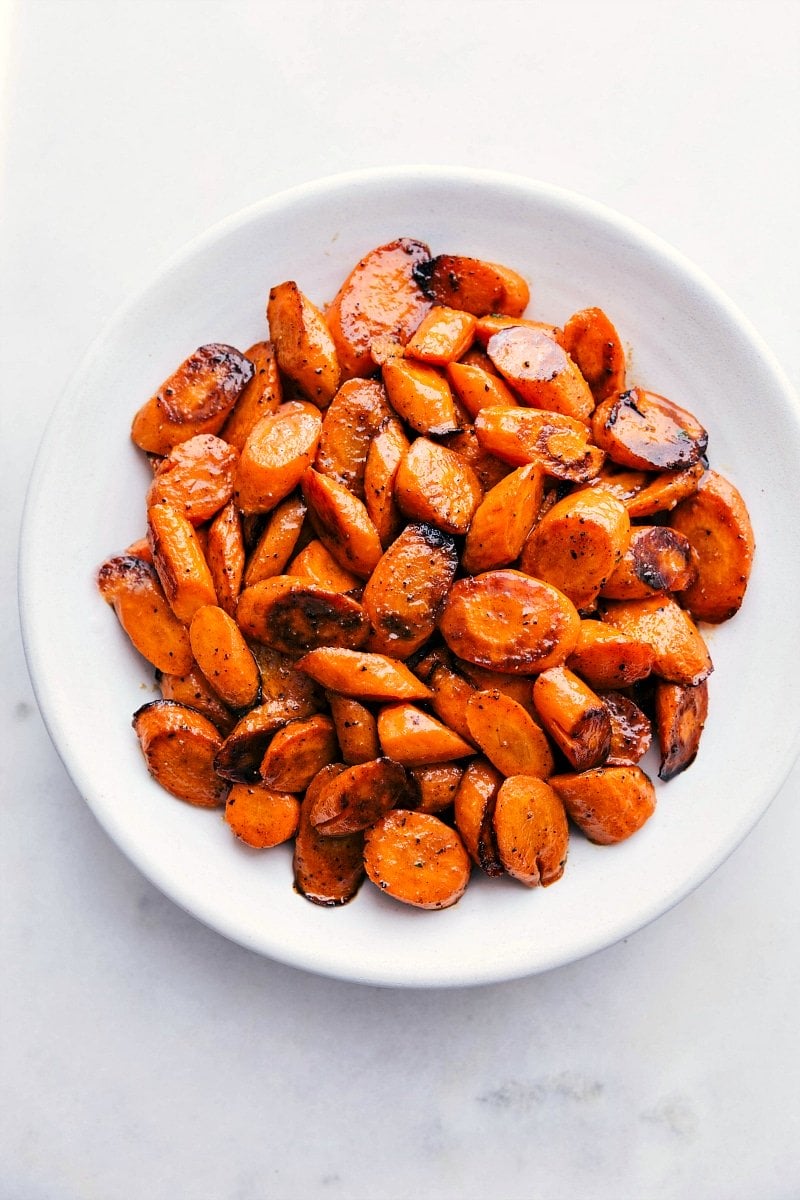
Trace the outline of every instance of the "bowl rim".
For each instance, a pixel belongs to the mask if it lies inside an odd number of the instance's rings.
[[[468,972],[442,970],[439,976],[394,977],[384,963],[379,970],[366,963],[347,971],[335,955],[328,963],[303,952],[303,946],[266,946],[245,936],[232,923],[211,909],[204,911],[185,902],[174,879],[126,841],[123,816],[99,798],[91,774],[80,759],[70,758],[67,724],[53,696],[47,672],[40,667],[44,651],[41,625],[34,619],[36,583],[35,540],[25,534],[37,522],[39,488],[54,450],[57,427],[106,344],[126,323],[131,313],[174,272],[225,236],[286,207],[327,197],[337,190],[404,184],[488,186],[554,203],[569,212],[596,220],[623,234],[686,277],[720,309],[757,354],[792,415],[796,437],[800,438],[800,401],[771,349],[741,310],[713,280],[680,251],[635,220],[595,200],[563,187],[514,173],[471,167],[409,164],[366,168],[328,175],[283,189],[231,213],[178,248],[139,288],[124,300],[98,331],[67,380],[45,424],[24,500],[18,548],[18,602],[23,647],[32,687],[47,731],[66,771],[97,820],[135,867],[172,901],[230,939],[286,964],[348,981],[383,986],[426,987],[472,986],[524,977],[576,961],[607,948],[651,923],[693,892],[734,852],[763,816],[800,755],[800,713],[791,739],[773,761],[758,806],[709,853],[702,873],[630,917],[585,940],[582,949],[532,965],[525,961],[516,969],[476,970],[473,962]]]

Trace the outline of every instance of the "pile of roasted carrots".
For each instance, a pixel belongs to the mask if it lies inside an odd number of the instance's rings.
[[[748,514],[737,488],[707,466],[707,434],[694,416],[663,397],[626,383],[625,353],[615,327],[598,307],[577,312],[561,328],[525,318],[529,285],[508,267],[456,255],[434,255],[420,242],[403,238],[372,251],[356,265],[324,313],[290,281],[269,291],[269,339],[242,353],[224,344],[205,345],[188,357],[134,417],[131,437],[152,462],[146,537],[101,566],[98,586],[136,648],[154,667],[163,698],[140,707],[132,721],[152,776],[170,793],[194,805],[223,806],[230,830],[253,848],[294,841],[295,887],[318,905],[345,904],[366,876],[389,895],[416,907],[445,908],[463,895],[472,867],[545,887],[563,875],[571,820],[594,843],[615,843],[637,831],[655,810],[655,786],[638,764],[656,731],[665,781],[694,761],[707,713],[711,657],[695,622],[727,621],[742,604],[755,546]]]

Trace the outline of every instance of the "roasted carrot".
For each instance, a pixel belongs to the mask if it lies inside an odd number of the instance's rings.
[[[710,469],[703,476],[694,495],[677,506],[670,519],[670,525],[676,533],[687,538],[696,556],[697,576],[682,594],[681,602],[697,620],[719,623],[730,619],[741,607],[750,576],[755,548],[754,534],[747,509],[740,493],[727,479]]]
[[[339,389],[325,413],[314,464],[316,470],[335,479],[360,499],[364,499],[364,477],[368,451],[373,438],[392,416],[383,386],[377,380],[353,379],[345,382]]]
[[[475,689],[470,683],[444,662],[438,661],[425,679],[432,692],[431,706],[436,714],[445,725],[454,731],[467,743],[472,742],[466,715],[466,706]]]
[[[364,475],[364,499],[368,514],[377,531],[383,548],[387,548],[402,527],[403,519],[394,497],[394,486],[398,467],[410,444],[398,419],[391,418],[373,439],[368,450]]]
[[[298,892],[313,903],[327,907],[343,905],[354,897],[364,877],[363,848],[363,833],[336,838],[322,836],[311,823],[309,815],[315,804],[319,791],[324,788],[329,780],[344,770],[342,764],[331,764],[318,774],[307,790],[301,805],[299,825],[295,842],[293,863],[295,886]]]
[[[366,701],[416,700],[430,698],[430,690],[402,663],[378,654],[328,646],[311,651],[298,661],[297,668],[309,675],[327,689]]]
[[[244,355],[252,363],[254,370],[253,377],[240,394],[219,435],[240,452],[250,432],[260,418],[268,413],[276,410],[282,402],[282,387],[274,347],[271,342],[264,341],[253,344]]]
[[[463,767],[454,762],[448,762],[411,768],[409,774],[419,794],[415,807],[415,811],[435,814],[443,812],[452,805],[463,774]]]
[[[481,366],[461,360],[457,362],[450,362],[446,369],[447,378],[461,403],[472,419],[485,407],[502,406],[514,407],[518,406],[518,401],[508,386],[498,374],[491,373]]]
[[[235,615],[245,569],[245,550],[240,515],[232,500],[215,516],[208,527],[205,556],[219,605],[231,616]]]
[[[160,786],[177,798],[200,807],[216,807],[224,802],[228,785],[214,770],[214,757],[222,742],[219,732],[209,720],[196,710],[170,700],[157,700],[142,706],[134,715],[132,722],[150,773]]]
[[[340,367],[334,342],[322,313],[300,290],[295,281],[287,281],[270,289],[267,311],[267,318],[278,364],[282,372],[293,381],[305,396],[322,409],[330,403],[340,383]]]
[[[575,363],[588,384],[597,403],[623,390],[625,383],[625,354],[617,331],[601,308],[591,307],[575,313],[566,323],[563,330],[562,345]]]
[[[517,571],[507,569],[458,580],[451,589],[439,621],[439,629],[453,653],[477,665],[507,673],[531,674],[563,662],[573,650],[577,639],[580,619],[572,603],[554,587]]]
[[[293,492],[280,502],[267,516],[266,522],[255,546],[248,557],[244,575],[244,586],[251,586],[267,578],[282,574],[294,551],[301,533],[308,507],[300,494]]]
[[[479,441],[484,449],[514,466],[537,462],[548,476],[573,482],[586,482],[599,472],[604,458],[603,451],[590,443],[588,428],[580,421],[559,413],[519,408],[489,407],[480,411],[475,419],[475,430]]]
[[[400,509],[408,517],[435,525],[446,533],[463,534],[467,531],[483,496],[479,480],[470,466],[457,452],[423,437],[418,437],[400,462],[395,479],[395,499]]]
[[[362,603],[372,628],[369,644],[371,650],[405,660],[418,649],[433,633],[439,610],[453,581],[458,565],[458,555],[453,538],[433,525],[419,523],[407,526],[383,555],[364,588]]]
[[[460,424],[450,387],[445,375],[435,367],[403,358],[393,358],[383,366],[382,375],[390,403],[399,416],[418,433],[440,435],[457,430]]]
[[[708,683],[704,680],[696,685],[690,686],[661,682],[657,685],[655,695],[655,714],[661,757],[659,776],[664,781],[671,779],[691,765],[697,755],[701,737],[708,713]]]
[[[363,644],[369,634],[369,623],[361,605],[349,596],[326,589],[292,576],[280,575],[261,581],[241,593],[237,610],[237,620],[245,635],[287,654],[298,654],[321,646],[354,648]]]
[[[664,526],[638,526],[632,529],[627,549],[602,587],[600,593],[606,599],[631,599],[644,598],[660,591],[679,592],[689,587],[697,573],[690,542],[683,534]]]
[[[366,706],[353,698],[328,691],[327,696],[342,758],[347,765],[353,765],[379,758],[381,753],[377,730],[376,718]]]
[[[569,834],[564,807],[559,797],[545,781],[519,774],[505,780],[498,791],[493,818],[499,858],[507,873],[528,887],[542,886],[547,887],[563,876],[568,852]]]
[[[371,251],[360,260],[350,273],[327,310],[326,317],[336,347],[343,378],[371,375],[375,365],[370,352],[371,345],[376,338],[388,336],[404,346],[416,329],[431,305],[416,279],[419,267],[430,260],[430,251],[424,244],[407,238],[401,238]]]
[[[483,691],[474,691],[467,704],[466,718],[471,737],[490,761],[504,776],[525,775],[547,778],[555,770],[553,755],[544,732],[523,707],[514,700],[497,690]]]
[[[188,631],[173,613],[152,565],[140,558],[124,555],[107,560],[101,567],[98,576],[98,587],[103,598],[112,606],[121,625],[136,650],[159,670],[180,676],[190,671],[194,663]]]
[[[287,719],[301,718],[324,709],[324,696],[322,690],[306,675],[295,669],[296,658],[253,640],[250,647],[258,665],[261,677],[262,702],[273,701],[282,706]]]
[[[281,792],[299,793],[304,791],[321,769],[337,759],[339,751],[333,721],[323,714],[315,714],[303,720],[291,721],[276,731],[265,752],[260,767],[262,783]]]
[[[532,463],[514,470],[486,494],[475,512],[467,534],[462,559],[463,570],[472,574],[507,566],[517,559],[534,524],[543,499],[543,473],[541,467]]]
[[[189,623],[197,609],[204,605],[217,603],[212,577],[195,529],[183,513],[167,504],[157,504],[147,510],[148,536],[155,568],[167,599],[176,617],[185,624]]]
[[[478,318],[475,331],[476,342],[485,347],[494,335],[501,330],[513,327],[522,327],[534,329],[545,334],[558,343],[562,345],[563,337],[563,331],[556,326],[546,323],[520,317],[515,318],[507,315],[492,313]]]
[[[383,551],[378,533],[368,514],[365,505],[345,487],[337,481],[308,467],[302,477],[302,487],[312,524],[319,538],[340,565],[361,578],[368,578],[377,565]]]
[[[704,473],[704,467],[701,461],[683,470],[663,472],[654,476],[646,476],[643,486],[633,495],[624,501],[632,519],[638,519],[674,509],[677,504],[695,493],[700,479]]]
[[[713,669],[711,658],[704,640],[688,614],[669,596],[661,595],[647,599],[628,601],[608,601],[603,604],[602,619],[633,639],[649,643],[654,651],[653,671],[667,681],[689,686],[699,683],[709,675]]]
[[[427,909],[439,909],[451,906],[463,895],[469,879],[470,861],[459,835],[434,815],[406,810],[393,810],[368,829],[365,836],[364,861],[368,878],[388,895],[404,903]]]
[[[272,737],[292,716],[280,702],[271,699],[252,709],[241,718],[218,749],[214,759],[214,770],[223,778],[237,782],[252,782],[258,780],[261,761]]]
[[[648,751],[652,737],[652,728],[649,719],[633,700],[618,692],[610,691],[602,694],[602,701],[608,711],[611,722],[611,740],[609,752],[605,762],[606,766],[632,765],[639,761]]]
[[[160,503],[167,503],[185,514],[195,527],[209,520],[230,501],[233,493],[234,475],[238,458],[237,451],[220,438],[210,434],[199,434],[175,446],[157,467],[147,495],[147,507]]]
[[[190,641],[195,659],[206,680],[227,706],[233,710],[250,708],[258,702],[260,694],[260,674],[255,660],[235,620],[220,607],[213,605],[206,605],[197,609],[192,618],[190,628]]]
[[[589,387],[581,372],[566,352],[546,332],[526,326],[510,326],[498,331],[487,343],[487,354],[505,380],[527,405],[555,412],[585,421],[592,413],[595,402]]]
[[[476,322],[474,316],[465,311],[443,305],[436,305],[425,316],[405,348],[405,357],[435,365],[443,366],[456,360],[471,346]]]
[[[486,691],[498,691],[521,705],[534,720],[538,722],[538,715],[534,706],[531,691],[531,679],[522,675],[512,675],[485,668],[465,660],[453,659],[459,673],[464,675],[474,689]],[[464,704],[470,699],[467,694]]]
[[[611,739],[611,724],[609,714],[602,701],[586,684],[566,667],[555,667],[538,675],[533,688],[533,699],[544,727],[558,747],[576,770],[582,771],[599,765],[604,762],[609,752]]]
[[[388,757],[409,767],[426,765],[451,761],[474,753],[474,747],[442,723],[412,703],[400,702],[383,707],[379,712],[377,720],[378,735],[384,753]]]
[[[579,774],[564,774],[551,777],[550,784],[560,797],[570,818],[584,833],[589,840],[598,844],[612,844],[625,840],[642,827],[655,810],[655,792],[652,782],[640,767],[633,765],[594,768]]]
[[[174,446],[199,434],[217,434],[225,423],[227,416],[244,388],[253,377],[254,367],[238,350],[223,344],[203,345],[186,359],[139,410],[133,420],[131,435],[133,442],[147,452],[166,456]]]
[[[594,689],[608,689],[626,687],[648,676],[652,670],[655,654],[651,646],[646,642],[632,638],[609,625],[597,620],[582,620],[575,648],[565,664]]]
[[[609,397],[599,405],[592,416],[592,429],[595,442],[615,462],[623,466],[644,470],[676,470],[689,467],[698,462],[705,452],[708,438],[705,430],[693,415],[667,399],[638,387]]]
[[[359,592],[363,582],[352,572],[342,567],[319,539],[312,539],[294,558],[286,567],[286,573],[308,581],[328,590],[347,594]]]
[[[494,810],[498,793],[504,777],[485,758],[474,758],[466,766],[454,800],[454,815],[455,823],[470,857],[488,875],[496,877],[503,875],[503,867],[499,859],[493,821]]]
[[[247,513],[269,512],[296,487],[315,456],[322,425],[318,410],[312,405],[302,401],[289,401],[259,420],[250,433],[242,450],[235,480],[235,499],[239,508]]]
[[[438,256],[422,266],[418,274],[424,281],[425,290],[438,304],[451,306],[479,316],[490,313],[502,313],[517,317],[522,314],[529,302],[530,296],[528,284],[520,274],[505,266],[466,256],[445,254]]]
[[[241,783],[232,785],[227,797],[224,819],[234,834],[249,846],[259,849],[270,848],[290,840],[295,834],[299,825],[300,804],[296,796],[286,792],[277,791],[262,784],[248,784]]]
[[[314,804],[310,811],[310,820],[319,832],[327,837],[343,837],[367,829],[405,798],[409,787],[407,774],[403,766],[387,758],[378,758],[372,761],[353,765],[328,780],[317,790]]]
[[[198,667],[194,665],[183,676],[157,671],[155,676],[163,699],[172,700],[197,710],[211,721],[224,737],[232,730],[236,722],[236,718],[209,685]]]
[[[508,463],[493,455],[480,444],[474,426],[466,426],[454,434],[446,435],[442,440],[442,444],[454,451],[472,468],[484,492],[491,490],[498,483],[509,474],[512,468]]]

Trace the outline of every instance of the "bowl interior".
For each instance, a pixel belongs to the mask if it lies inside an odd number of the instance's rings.
[[[21,607],[27,656],[42,712],[66,767],[109,834],[152,881],[186,909],[236,941],[284,961],[339,977],[393,985],[452,985],[517,977],[577,959],[635,930],[682,898],[724,859],[760,817],[791,766],[798,744],[800,631],[785,599],[800,584],[800,540],[794,522],[774,519],[775,497],[796,504],[800,427],[791,392],[759,339],[715,287],[655,237],[589,201],[515,177],[429,168],[365,173],[323,181],[273,198],[226,222],[188,247],[106,328],[70,385],[49,426],[31,483],[21,542]],[[128,439],[131,415],[185,356],[201,343],[220,340],[243,348],[266,335],[264,308],[269,285],[291,278],[319,305],[331,299],[348,270],[366,250],[402,235],[426,240],[434,250],[479,256],[513,265],[531,281],[531,315],[560,324],[577,308],[597,304],[610,315],[630,352],[629,380],[668,396],[697,415],[709,430],[710,463],[740,487],[750,509],[757,537],[756,564],[744,608],[731,623],[706,631],[716,669],[710,681],[710,713],[699,758],[689,771],[658,789],[658,808],[650,823],[626,844],[598,849],[575,834],[564,879],[551,889],[530,891],[510,881],[475,878],[460,904],[440,914],[407,909],[365,884],[355,901],[341,910],[321,910],[294,894],[289,849],[254,852],[234,840],[218,812],[198,811],[167,796],[148,777],[129,720],[134,710],[156,694],[152,670],[132,649],[94,587],[97,565],[143,534],[148,467]]]

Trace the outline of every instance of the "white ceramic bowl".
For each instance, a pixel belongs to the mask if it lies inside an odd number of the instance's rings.
[[[287,963],[338,977],[391,986],[464,985],[519,977],[575,960],[627,936],[678,902],[718,866],[755,824],[789,771],[800,739],[800,627],[789,599],[800,592],[800,536],[790,514],[797,509],[800,420],[790,389],[760,339],[719,290],[668,246],[636,225],[586,199],[517,177],[448,168],[401,168],[339,176],[287,191],[236,215],[189,245],[103,332],[70,384],[49,426],[31,482],[21,542],[21,613],[30,670],[47,727],[71,776],[104,827],[133,862],[171,899],[230,938]],[[326,302],[362,252],[401,235],[426,240],[435,252],[463,253],[508,263],[532,281],[531,314],[558,324],[583,305],[605,308],[632,351],[629,378],[693,411],[710,431],[709,458],[744,492],[759,543],[745,607],[732,622],[707,632],[716,670],[710,681],[710,713],[700,755],[689,771],[659,788],[657,813],[637,836],[617,847],[596,847],[574,835],[564,879],[545,890],[475,877],[463,900],[446,912],[421,912],[393,902],[367,882],[351,905],[320,910],[293,892],[289,848],[255,853],[234,840],[218,811],[196,810],[166,795],[148,776],[130,721],[132,712],[155,695],[152,669],[134,652],[94,586],[98,564],[142,534],[148,467],[128,439],[131,415],[181,360],[201,343],[220,341],[244,348],[265,335],[264,303],[270,285],[291,277],[316,303]]]

